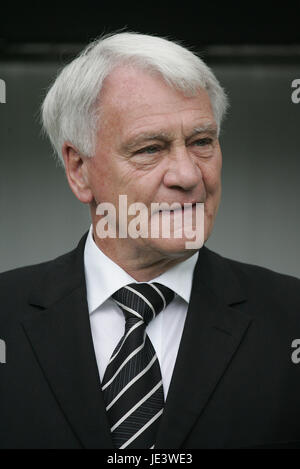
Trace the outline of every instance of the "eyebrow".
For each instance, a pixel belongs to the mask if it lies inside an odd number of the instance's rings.
[[[191,135],[187,139],[191,138],[196,135],[204,133],[208,133],[209,134],[213,137],[217,137],[218,133],[218,131],[216,125],[212,124],[208,124],[204,125],[195,127],[194,128]]]
[[[151,133],[149,132],[142,132],[132,139],[126,142],[123,146],[124,149],[129,151],[133,149],[140,144],[145,143],[148,141],[158,140],[164,142],[170,142],[174,137],[174,133],[164,132]],[[186,140],[188,140],[199,134],[208,133],[213,137],[217,137],[217,127],[213,124],[208,124],[194,127],[190,135],[186,136]]]

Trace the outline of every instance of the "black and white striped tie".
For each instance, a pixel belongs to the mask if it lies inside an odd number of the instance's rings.
[[[105,372],[102,382],[102,388],[113,440],[115,448],[153,448],[160,418],[163,412],[164,400],[162,378],[159,363],[153,346],[146,332],[146,326],[155,316],[167,306],[174,297],[174,292],[167,287],[158,283],[133,283],[118,290],[112,297],[122,310],[126,320],[124,334],[114,351]]]

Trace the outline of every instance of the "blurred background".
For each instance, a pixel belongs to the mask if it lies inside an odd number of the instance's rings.
[[[223,155],[223,197],[213,234],[206,245],[222,255],[245,262],[265,266],[276,271],[300,277],[300,251],[299,247],[300,223],[299,207],[300,195],[300,105],[292,102],[292,81],[300,77],[300,36],[299,19],[300,7],[246,4],[203,5],[196,3],[169,4],[117,4],[86,1],[82,4],[27,2],[21,6],[5,1],[0,6],[1,21],[0,32],[0,78],[6,82],[6,103],[0,103],[0,272],[20,266],[48,260],[72,249],[90,225],[89,209],[76,199],[69,188],[62,169],[56,165],[49,142],[41,135],[39,108],[47,89],[59,70],[89,42],[101,34],[121,29],[159,35],[180,41],[200,54],[212,69],[228,93],[231,107],[220,136]]]

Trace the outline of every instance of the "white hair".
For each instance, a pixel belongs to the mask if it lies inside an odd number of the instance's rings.
[[[95,156],[97,130],[101,124],[99,104],[98,99],[104,80],[116,66],[129,63],[152,73],[159,73],[169,85],[181,91],[186,95],[193,95],[201,88],[205,89],[210,97],[212,108],[219,132],[222,119],[228,106],[228,100],[226,95],[212,71],[199,57],[189,50],[175,42],[159,37],[130,32],[123,32],[115,34],[107,35],[94,41],[85,48],[79,56],[63,68],[50,88],[42,105],[42,118],[43,126],[62,164],[63,160],[61,152],[64,141],[70,141],[84,156]]]

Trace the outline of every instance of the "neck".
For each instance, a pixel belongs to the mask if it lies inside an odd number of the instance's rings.
[[[129,246],[128,239],[119,239],[121,238],[112,239],[106,238],[102,239],[97,236],[94,228],[93,230],[93,239],[100,250],[108,257],[125,271],[138,282],[147,282],[157,277],[176,265],[192,256],[195,252],[194,250],[190,250],[178,253],[165,253],[158,249],[151,248],[143,244],[133,243]]]

